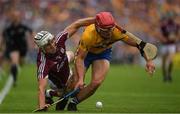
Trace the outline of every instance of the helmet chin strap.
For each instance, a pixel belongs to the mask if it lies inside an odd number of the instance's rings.
[[[45,47],[41,47],[42,52],[45,53],[46,53],[46,52],[44,48]]]
[[[98,25],[95,25],[95,28],[98,33],[100,33],[100,29],[99,29]]]

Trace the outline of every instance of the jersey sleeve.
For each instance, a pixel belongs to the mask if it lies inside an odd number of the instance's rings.
[[[127,41],[129,38],[126,34],[122,33],[118,28],[115,28],[113,32],[114,32],[114,36],[116,39],[117,40]]]
[[[37,75],[38,79],[43,79],[47,77],[48,76],[49,68],[45,55],[41,52],[39,52],[37,60]]]
[[[56,43],[60,45],[65,45],[65,41],[69,38],[68,32],[67,31],[63,31],[59,33],[55,36],[56,40]]]
[[[92,33],[89,33],[91,32],[87,29],[89,28],[86,28],[83,33],[81,37],[81,39],[79,43],[79,48],[85,51],[88,51],[91,45],[92,41],[90,40],[92,40],[91,36],[92,38]]]

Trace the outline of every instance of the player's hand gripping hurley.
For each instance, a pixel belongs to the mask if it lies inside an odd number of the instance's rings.
[[[150,60],[152,60],[156,58],[157,54],[157,47],[154,45],[150,43],[146,43],[144,42],[140,39],[131,33],[125,30],[124,30],[120,27],[116,25],[117,28],[119,29],[125,34],[131,38],[135,40],[135,41],[139,47],[139,49],[141,52],[142,53],[143,52],[148,60],[152,59]]]
[[[67,99],[74,96],[79,93],[80,89],[81,88],[78,88],[66,94],[60,99],[55,102],[47,107],[44,108],[47,108],[56,104],[62,101],[62,100]],[[37,112],[42,110],[43,112],[43,109],[38,109],[40,108],[36,109],[33,111],[31,112],[34,112],[32,113]]]

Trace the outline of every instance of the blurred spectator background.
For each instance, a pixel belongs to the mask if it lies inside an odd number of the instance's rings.
[[[160,22],[169,18],[171,18],[178,24],[180,24],[180,0],[0,0],[0,28],[1,34],[3,28],[7,25],[9,17],[9,12],[16,9],[20,10],[23,18],[23,22],[27,24],[36,32],[43,30],[47,30],[55,34],[62,30],[69,24],[78,19],[91,16],[95,16],[95,14],[101,11],[107,11],[112,12],[118,24],[129,31],[143,39],[147,42],[155,43],[158,47],[162,46],[160,40],[162,36],[160,29]],[[118,41],[113,47],[113,61],[123,63],[138,63],[139,61],[140,55],[137,49],[128,46]],[[74,50],[79,40],[80,36],[82,32],[82,28],[78,33],[73,36],[73,40],[67,42],[69,48]],[[27,58],[32,62],[34,61],[34,54],[32,50],[30,50]],[[177,50],[179,48],[177,42]],[[127,58],[126,60],[121,58]],[[177,38],[180,39],[178,35]]]

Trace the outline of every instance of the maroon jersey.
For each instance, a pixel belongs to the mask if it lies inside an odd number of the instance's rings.
[[[38,53],[37,60],[37,73],[38,79],[45,78],[48,76],[50,80],[51,79],[56,79],[57,82],[62,84],[63,85],[65,84],[69,76],[69,66],[68,59],[66,54],[65,41],[66,41],[68,37],[68,33],[65,31],[64,31],[55,36],[55,40],[57,45],[57,49],[56,53],[52,54],[47,54],[43,53],[41,49],[40,48]]]
[[[165,39],[166,37],[167,43],[165,44],[171,44],[175,43],[175,42],[177,38],[180,27],[177,23],[174,22],[174,20],[170,19],[166,20],[165,19],[161,26],[161,30],[162,34],[164,37]]]

